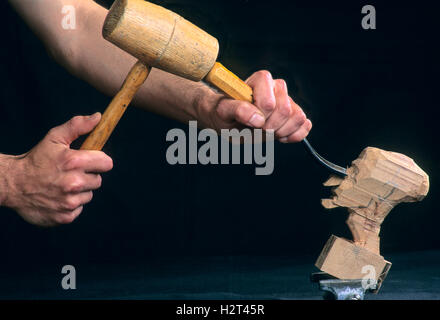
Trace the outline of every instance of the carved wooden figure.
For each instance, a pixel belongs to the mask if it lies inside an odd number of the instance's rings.
[[[343,178],[331,176],[323,185],[333,187],[332,191],[334,195],[332,199],[322,199],[322,205],[326,208],[347,207],[349,214],[346,222],[353,236],[352,242],[332,235],[327,242],[315,265],[321,270],[341,279],[363,279],[369,270],[367,266],[374,266],[374,271],[372,275],[380,284],[383,280],[392,264],[380,256],[380,242],[379,233],[381,224],[392,209],[401,202],[413,202],[422,200],[427,194],[429,189],[429,177],[412,159],[402,154],[382,150],[377,148],[368,147],[363,150],[358,159],[354,160],[351,167],[347,169],[347,176]]]

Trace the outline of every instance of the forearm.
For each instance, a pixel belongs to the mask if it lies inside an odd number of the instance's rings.
[[[0,154],[0,206],[4,206],[7,200],[10,186],[10,181],[8,173],[13,160],[14,160],[14,156],[7,155],[3,154]]]
[[[101,29],[108,10],[89,0],[9,0],[45,44],[48,50],[57,61],[74,74],[109,96],[115,95],[132,65],[136,62],[135,58],[103,39],[101,33]],[[153,69],[145,84],[139,89],[133,104],[138,107],[182,121],[198,118],[198,106],[202,96],[205,100],[207,95],[215,95],[208,87],[200,83],[193,82],[156,69]],[[65,5],[73,5],[76,10],[76,30],[63,30],[61,23],[63,16],[61,9]]]

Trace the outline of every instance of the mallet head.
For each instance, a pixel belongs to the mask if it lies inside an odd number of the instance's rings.
[[[103,27],[103,37],[148,65],[177,75],[191,80],[198,81],[202,80],[212,68],[217,58],[219,47],[217,39],[207,33],[175,13],[157,5],[141,0],[116,0],[109,11]]]

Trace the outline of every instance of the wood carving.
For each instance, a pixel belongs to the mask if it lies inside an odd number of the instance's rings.
[[[382,150],[377,148],[368,147],[363,150],[358,159],[354,160],[351,167],[347,169],[347,176],[343,178],[332,176],[325,182],[323,186],[331,186],[334,196],[330,199],[322,199],[322,205],[329,210],[336,207],[347,207],[349,214],[346,222],[354,239],[351,241],[333,236],[328,241],[316,263],[321,270],[341,279],[350,279],[363,278],[365,273],[362,267],[367,264],[374,266],[376,272],[375,279],[382,282],[392,263],[384,260],[380,253],[380,241],[379,234],[381,224],[392,209],[401,202],[413,202],[422,200],[427,194],[429,189],[429,177],[412,159],[402,154]]]

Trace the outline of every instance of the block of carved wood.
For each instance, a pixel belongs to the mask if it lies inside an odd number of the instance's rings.
[[[381,224],[392,209],[401,202],[413,202],[422,200],[427,194],[429,189],[429,177],[412,159],[402,154],[382,150],[377,148],[368,147],[363,150],[358,159],[354,160],[351,167],[347,169],[347,176],[343,178],[332,176],[323,184],[331,187],[334,196],[330,199],[322,199],[322,205],[328,209],[339,207],[347,207],[349,215],[346,222],[353,236],[353,241],[331,236],[317,260],[316,265],[321,270],[341,279],[363,279],[366,274],[362,271],[369,271],[364,266],[373,266],[379,285],[383,280],[392,264],[380,256],[380,241],[379,234]]]
[[[333,198],[321,200],[324,208],[347,207],[349,214],[347,222],[353,236],[354,243],[379,255],[379,237],[380,225],[391,210],[398,204],[402,202],[413,202],[422,200],[427,194],[429,189],[429,177],[412,159],[402,154],[382,150],[377,148],[368,147],[363,150],[358,159],[354,160],[351,167],[347,169],[347,175],[344,179],[334,176],[330,177],[324,185],[333,187]]]
[[[387,261],[381,256],[374,253],[362,247],[356,245],[351,241],[332,235],[324,247],[315,264],[319,269],[331,275],[341,279],[373,279],[377,281],[380,286],[387,274],[391,266],[391,263]]]

